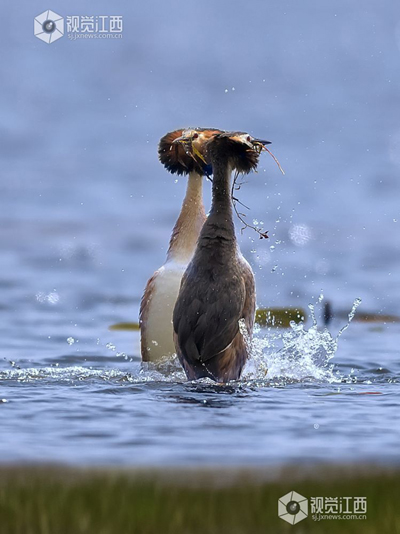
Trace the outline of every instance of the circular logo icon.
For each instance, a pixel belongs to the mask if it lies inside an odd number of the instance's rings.
[[[300,510],[300,504],[296,501],[291,501],[286,505],[287,512],[293,515],[296,515]]]
[[[46,20],[42,25],[43,31],[47,33],[53,33],[56,29],[56,25],[54,21],[50,20]]]

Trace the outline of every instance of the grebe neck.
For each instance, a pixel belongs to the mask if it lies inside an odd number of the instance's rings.
[[[175,261],[181,263],[188,263],[193,256],[199,235],[204,223],[206,216],[204,208],[202,191],[203,185],[203,177],[199,174],[195,172],[191,172],[188,177],[188,181],[186,193],[182,206],[180,214],[176,222],[171,237],[167,257],[167,261]]]

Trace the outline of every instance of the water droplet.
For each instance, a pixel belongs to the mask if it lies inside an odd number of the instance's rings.
[[[74,344],[75,343],[75,339],[72,337],[68,337],[67,339],[67,343],[70,345]]]
[[[59,297],[58,293],[54,292],[52,292],[47,295],[47,300],[50,304],[54,304],[58,303],[59,299]]]
[[[291,329],[295,332],[301,332],[303,329],[303,324],[301,323],[297,323],[294,321],[290,321],[290,324],[289,322]]]
[[[304,224],[296,224],[291,227],[289,231],[289,236],[293,243],[298,246],[303,246],[307,244],[312,237],[312,233],[310,228]]]
[[[348,316],[348,323],[343,327],[341,329],[338,333],[336,339],[338,339],[346,329],[347,329],[354,317],[357,309],[363,300],[360,298],[356,298],[354,301],[352,308]]]
[[[309,304],[308,307],[310,309],[311,317],[313,322],[313,326],[316,327],[317,325],[317,323],[315,313],[315,306],[313,304]]]
[[[51,304],[55,304],[59,301],[59,297],[58,292],[54,291],[47,294],[43,292],[38,292],[36,295],[36,300],[41,303],[43,303],[47,302]]]

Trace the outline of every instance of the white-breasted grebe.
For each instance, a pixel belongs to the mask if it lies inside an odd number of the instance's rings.
[[[213,135],[222,131],[216,129],[198,128],[184,130],[176,130],[167,134],[160,140],[158,152],[160,161],[170,173],[181,175],[188,175],[188,181],[186,193],[179,216],[174,226],[169,245],[166,261],[163,266],[156,271],[148,281],[141,302],[140,311],[141,349],[142,361],[158,362],[165,357],[169,357],[176,353],[173,338],[172,315],[182,278],[187,266],[193,255],[200,232],[206,219],[202,196],[203,176],[212,172],[210,166],[206,164],[202,155],[205,142]],[[183,135],[191,138],[191,152],[185,146],[174,141]]]

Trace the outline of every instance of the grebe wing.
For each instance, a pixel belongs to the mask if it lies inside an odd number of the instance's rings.
[[[141,333],[141,352],[143,361],[149,361],[147,348],[148,346],[146,332],[146,326],[148,323],[148,316],[150,305],[151,298],[155,288],[155,284],[159,271],[157,270],[148,281],[145,288],[141,301],[140,306],[139,318],[139,322]]]
[[[206,361],[223,351],[232,343],[239,330],[239,321],[242,317],[243,308],[246,297],[246,293],[244,280],[232,279],[222,284],[211,284],[203,290],[195,280],[191,281],[190,277],[185,278],[181,287],[181,291],[174,310],[173,322],[176,339],[181,351],[190,359]]]
[[[245,283],[246,292],[246,296],[243,308],[243,313],[242,315],[245,321],[248,332],[251,337],[254,325],[256,305],[256,295],[254,274],[252,268],[244,257],[242,257],[241,265],[243,278]]]

